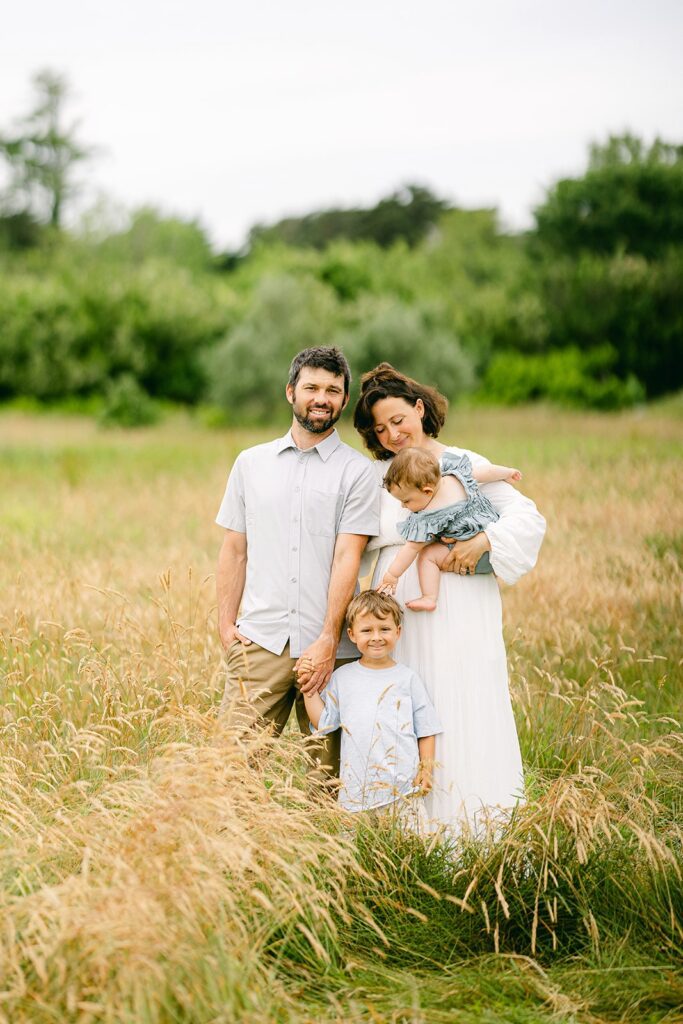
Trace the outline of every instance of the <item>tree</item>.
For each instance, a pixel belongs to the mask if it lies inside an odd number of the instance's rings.
[[[535,287],[542,311],[546,348],[573,347],[588,351],[607,344],[617,353],[612,368],[623,379],[634,373],[651,397],[679,388],[683,383],[683,276],[683,146],[669,144],[658,139],[649,147],[633,135],[611,136],[605,144],[591,146],[589,165],[582,178],[560,180],[549,192],[546,202],[536,211],[537,230],[530,238],[531,251],[536,254]]]
[[[56,228],[61,227],[64,205],[77,191],[74,175],[75,168],[92,154],[92,150],[81,145],[76,138],[76,123],[64,123],[64,108],[70,92],[66,79],[50,70],[43,70],[34,76],[35,105],[29,113],[18,121],[13,133],[0,135],[0,153],[9,164],[10,182],[3,203],[12,212],[25,211],[38,220],[49,223]]]
[[[609,256],[620,251],[656,259],[670,247],[683,245],[683,146],[667,144],[658,139],[649,148],[632,135],[611,136],[605,145],[592,145],[588,170],[582,178],[560,180],[549,192],[545,203],[535,211],[537,225],[536,236],[543,250],[571,256],[586,252]]]
[[[338,239],[373,241],[385,249],[401,238],[411,247],[416,245],[436,223],[444,211],[451,208],[449,203],[433,194],[429,189],[415,184],[409,184],[369,208],[331,209],[316,212],[297,218],[288,218],[270,226],[256,225],[249,234],[250,248],[257,242],[279,242],[288,245],[323,249],[331,242]]]
[[[102,251],[130,265],[138,265],[150,259],[163,259],[194,271],[209,270],[213,263],[213,256],[210,242],[202,226],[195,220],[185,220],[179,217],[169,216],[151,206],[145,206],[133,211],[126,230],[110,234],[101,242]]]

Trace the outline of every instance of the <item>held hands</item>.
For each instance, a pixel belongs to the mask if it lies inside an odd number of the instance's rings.
[[[337,645],[333,637],[321,636],[304,651],[295,664],[294,671],[302,694],[320,693],[328,683],[334,668]]]
[[[390,573],[386,572],[376,589],[378,593],[382,594],[395,595],[398,579],[399,578]]]

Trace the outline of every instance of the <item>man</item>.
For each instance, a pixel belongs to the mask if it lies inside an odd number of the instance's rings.
[[[334,427],[349,399],[350,371],[345,357],[337,348],[319,347],[300,351],[291,364],[285,395],[294,412],[291,429],[283,438],[242,451],[233,466],[216,522],[226,530],[219,556],[217,579],[219,634],[227,655],[227,679],[223,706],[235,702],[243,722],[270,721],[278,735],[284,727],[294,703],[301,732],[311,736],[302,693],[323,690],[338,660],[358,656],[349,639],[340,640],[346,608],[355,591],[361,555],[369,537],[379,530],[379,486],[368,459],[342,442]],[[338,766],[339,736],[326,740],[325,763],[336,773]]]

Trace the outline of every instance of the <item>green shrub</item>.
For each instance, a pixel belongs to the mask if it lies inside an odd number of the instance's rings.
[[[88,268],[74,259],[68,267],[56,265],[43,272],[8,273],[0,280],[0,397],[31,396],[47,401],[104,392],[110,379],[122,374],[131,374],[150,395],[191,403],[200,400],[205,384],[201,355],[234,320],[235,295],[225,284],[209,277],[199,281],[187,271],[161,263],[148,263],[137,269],[101,264]]]
[[[444,326],[439,312],[418,306],[409,306],[389,297],[367,297],[357,303],[353,314],[354,322],[338,334],[336,341],[344,351],[352,367],[357,382],[360,375],[386,359],[403,372],[425,383],[435,386],[451,399],[470,389],[475,381],[472,360],[463,350],[455,334]]]
[[[105,426],[135,427],[151,425],[160,419],[160,411],[158,406],[140,386],[134,377],[130,374],[124,374],[108,384],[102,409],[98,420]]]
[[[265,278],[256,288],[244,319],[205,357],[204,370],[209,380],[208,389],[209,400],[224,410],[227,422],[236,419],[242,422],[267,422],[288,411],[284,394],[289,366],[295,354],[306,347],[329,344],[336,322],[337,306],[333,291],[309,277],[278,276]]]
[[[575,260],[561,259],[547,261],[539,270],[538,286],[547,325],[547,343],[549,347],[577,346],[582,349],[592,349],[607,341],[616,353],[613,372],[624,380],[633,373],[642,383],[651,397],[682,387],[683,380],[683,250],[671,250],[664,258],[649,262],[644,257],[620,255],[608,258],[586,254]]]
[[[483,400],[498,404],[512,405],[541,399],[567,406],[586,407],[608,410],[632,405],[644,400],[644,390],[632,374],[624,381],[611,372],[617,357],[615,351],[610,345],[604,345],[586,352],[571,347],[542,354],[528,355],[516,352],[502,352],[493,357],[487,368],[479,394]]]

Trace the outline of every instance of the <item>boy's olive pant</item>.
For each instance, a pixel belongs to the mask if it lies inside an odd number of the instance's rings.
[[[320,738],[311,738],[310,724],[303,699],[293,670],[297,659],[290,656],[288,644],[279,656],[252,642],[249,646],[235,640],[227,651],[227,679],[220,713],[225,713],[230,707],[233,711],[233,720],[246,728],[259,724],[270,725],[276,735],[282,734],[294,704],[300,731],[307,740],[306,749],[317,764],[323,768],[327,776],[338,777],[341,729]],[[335,668],[346,663],[345,659],[335,662]]]

